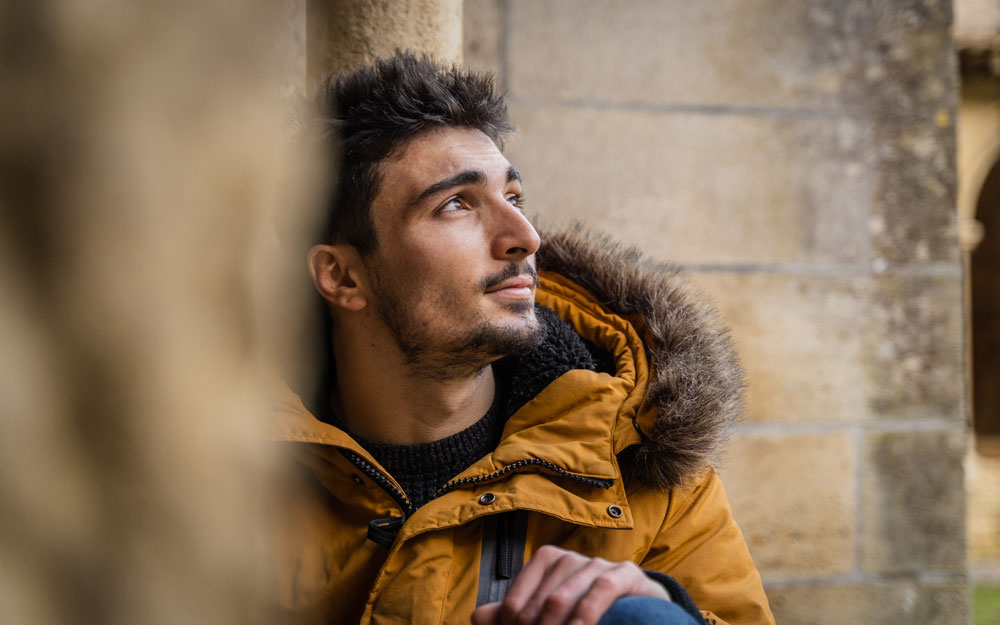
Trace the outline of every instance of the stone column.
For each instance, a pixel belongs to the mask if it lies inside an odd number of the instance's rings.
[[[307,0],[307,75],[310,83],[330,72],[350,68],[402,49],[429,55],[442,62],[457,63],[462,61],[462,0]]]

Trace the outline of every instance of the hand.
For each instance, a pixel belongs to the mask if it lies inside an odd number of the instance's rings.
[[[471,616],[474,625],[594,625],[616,599],[627,596],[650,596],[670,600],[669,592],[660,584],[651,579],[633,562],[614,563],[600,558],[590,558],[575,552],[548,545],[540,548],[517,576],[503,600],[478,607]]]

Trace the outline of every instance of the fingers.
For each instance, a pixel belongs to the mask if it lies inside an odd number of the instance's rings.
[[[472,625],[496,625],[497,621],[497,617],[501,603],[495,602],[481,605],[474,610],[471,620]]]
[[[553,625],[569,622],[570,615],[579,616],[579,605],[596,590],[598,594],[596,597],[597,619],[617,596],[612,596],[604,608],[599,607],[605,595],[609,592],[616,592],[615,584],[604,577],[607,571],[616,565],[596,557],[564,579],[548,592],[536,594],[528,603],[522,613],[526,622]]]
[[[658,583],[648,578],[638,566],[630,562],[624,562],[607,566],[592,581],[577,603],[572,615],[565,621],[572,624],[593,625],[598,621],[617,599],[627,596],[638,595],[656,596],[669,600],[669,593]]]
[[[479,606],[473,616],[473,625],[594,625],[617,598],[635,595],[650,596],[670,600],[669,594],[663,586],[650,578],[635,564],[630,562],[614,563],[598,558],[590,558],[574,552],[550,546],[541,547],[517,577],[501,603]]]
[[[553,589],[561,584],[563,580],[580,568],[586,565],[589,559],[577,553],[548,545],[540,548],[514,580],[501,605],[499,616],[499,625],[528,625],[533,624],[540,608],[539,602],[544,599]]]

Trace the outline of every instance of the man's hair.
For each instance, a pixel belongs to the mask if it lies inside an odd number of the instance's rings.
[[[317,89],[316,100],[320,137],[328,154],[334,156],[337,167],[336,182],[325,202],[323,241],[329,243],[349,243],[365,256],[376,250],[377,240],[370,207],[381,185],[380,162],[396,153],[409,141],[429,131],[444,127],[479,129],[501,148],[504,136],[512,130],[504,98],[495,90],[491,76],[441,66],[426,58],[421,59],[409,53],[399,53],[350,72],[327,77]],[[305,132],[317,132],[315,125]]]

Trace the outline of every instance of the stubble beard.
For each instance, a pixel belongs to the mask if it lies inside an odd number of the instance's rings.
[[[480,312],[468,332],[447,336],[433,329],[428,322],[415,319],[401,285],[383,276],[373,280],[372,286],[376,300],[376,311],[394,337],[409,370],[416,376],[438,381],[447,381],[474,376],[492,362],[506,356],[522,354],[538,346],[544,337],[545,331],[535,312],[533,303],[528,300],[501,302],[501,306],[517,316],[509,323],[503,324],[488,320]],[[520,266],[512,263],[503,272],[483,279],[481,286],[483,291],[505,279],[528,272],[537,281],[535,270],[527,264]],[[435,309],[461,311],[461,300],[455,293],[443,293],[436,303]]]

